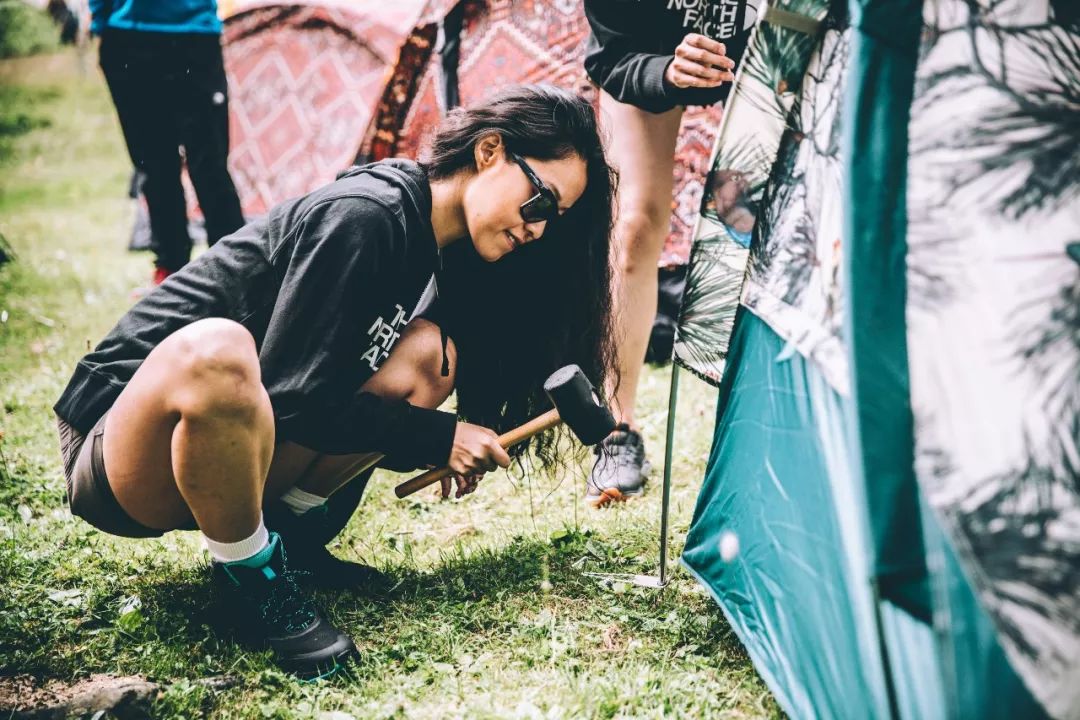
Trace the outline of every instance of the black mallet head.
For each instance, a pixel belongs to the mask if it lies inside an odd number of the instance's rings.
[[[577,365],[568,365],[552,373],[544,384],[544,389],[558,411],[561,418],[583,444],[591,446],[597,444],[609,435],[615,428],[616,423],[608,408],[603,405],[587,377]]]

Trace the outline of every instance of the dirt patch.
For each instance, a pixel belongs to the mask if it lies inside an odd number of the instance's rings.
[[[117,718],[146,718],[153,702],[166,687],[137,676],[116,676],[97,674],[70,684],[55,679],[43,680],[27,675],[0,677],[0,713],[11,713],[10,717],[39,720],[84,715],[106,710]],[[238,684],[237,678],[224,676],[199,681],[214,690],[221,690]]]

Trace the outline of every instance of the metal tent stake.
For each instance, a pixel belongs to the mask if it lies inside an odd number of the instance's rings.
[[[633,585],[661,589],[668,585],[667,567],[668,528],[672,463],[679,366],[672,361],[672,368],[666,429],[665,455],[662,485],[662,498],[659,552],[660,556],[659,575],[653,575],[606,573],[584,573],[587,576],[609,580],[627,582]]]
[[[662,486],[662,500],[660,534],[660,559],[659,582],[660,587],[667,585],[667,562],[668,528],[673,450],[678,387],[678,380],[679,366],[673,359],[672,364],[666,432],[664,465]]]

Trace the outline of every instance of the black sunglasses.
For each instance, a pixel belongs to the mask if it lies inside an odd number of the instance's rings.
[[[535,189],[537,193],[520,205],[520,213],[523,220],[527,223],[550,221],[558,217],[558,202],[552,190],[546,186],[524,159],[511,151],[510,156],[521,168]]]

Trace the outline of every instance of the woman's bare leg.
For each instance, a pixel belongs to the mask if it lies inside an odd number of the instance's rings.
[[[206,537],[219,542],[235,542],[250,536],[259,525],[263,488],[274,447],[274,421],[269,399],[262,383],[254,339],[242,325],[225,319],[207,319],[191,324],[171,335],[152,351],[115,402],[106,420],[103,441],[104,463],[111,487],[121,507],[137,522],[155,529],[174,529],[193,518]]]
[[[618,207],[615,224],[614,302],[619,318],[618,361],[621,376],[618,388],[612,397],[612,387],[608,391],[616,419],[634,427],[637,386],[657,308],[657,278],[659,257],[669,228],[672,204],[675,145],[682,115],[682,107],[656,114],[619,102],[601,89],[600,94],[600,112],[608,133],[607,156],[619,172]]]
[[[262,515],[263,491],[275,446],[275,425],[269,397],[261,382],[259,359],[254,339],[242,325],[225,319],[207,319],[191,324],[168,337],[151,352],[109,411],[104,427],[103,456],[110,485],[120,505],[133,519],[152,528],[173,529],[194,517],[215,560],[215,580],[226,601],[220,607],[227,622],[255,640],[267,642],[283,668],[308,677],[336,670],[343,658],[356,651],[352,640],[323,617],[288,568],[282,541],[267,534]]]

